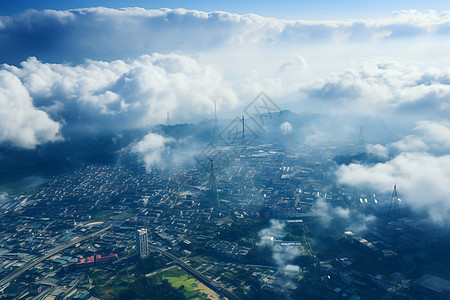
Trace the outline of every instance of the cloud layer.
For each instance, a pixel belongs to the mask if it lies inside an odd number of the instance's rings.
[[[7,143],[21,148],[31,149],[38,145],[48,142],[56,141],[61,139],[60,132],[61,125],[57,122],[53,121],[46,112],[40,110],[35,107],[27,89],[16,76],[4,70],[0,70],[0,143]]]
[[[140,155],[144,162],[147,170],[149,172],[154,164],[162,161],[162,156],[163,152],[167,150],[167,144],[174,141],[174,139],[164,137],[158,134],[152,133],[148,133],[144,138],[133,146],[132,151]]]
[[[435,122],[423,121],[418,123],[415,134],[407,136],[401,140],[386,146],[381,146],[375,148],[384,148],[391,153],[392,158],[384,163],[380,163],[370,166],[358,164],[351,164],[347,166],[341,166],[336,173],[339,183],[361,187],[365,186],[383,193],[391,192],[393,184],[397,184],[399,194],[406,204],[421,212],[427,212],[430,219],[441,225],[448,224],[450,213],[450,163],[450,124],[446,122]]]
[[[223,12],[207,12],[181,9],[165,9],[147,10],[140,8],[113,9],[98,7],[62,11],[48,10],[40,11],[30,10],[18,15],[0,17],[0,44],[10,46],[0,48],[0,57],[9,61],[19,62],[29,56],[37,56],[44,60],[71,61],[87,58],[108,60],[140,55],[145,53],[175,51],[179,49],[204,51],[208,49],[233,44],[277,43],[281,44],[292,43],[300,44],[308,41],[325,40],[335,42],[358,40],[374,40],[427,35],[434,34],[445,35],[449,34],[450,15],[448,12],[438,13],[434,11],[400,11],[387,18],[377,19],[329,20],[325,21],[313,20],[282,20],[264,17],[252,14],[240,15]]]
[[[0,47],[0,56],[5,62],[0,69],[5,74],[1,84],[5,87],[1,99],[6,103],[2,112],[6,116],[17,115],[15,104],[26,118],[0,123],[0,143],[7,142],[19,147],[32,148],[43,143],[57,141],[75,134],[93,134],[145,127],[164,122],[168,111],[175,123],[197,121],[211,116],[213,99],[217,100],[218,110],[233,116],[241,113],[243,107],[262,91],[268,94],[281,108],[338,115],[338,120],[349,120],[348,127],[355,128],[356,117],[367,116],[406,117],[411,120],[446,120],[450,111],[450,64],[441,55],[432,63],[423,55],[425,62],[385,57],[379,54],[395,52],[399,42],[418,46],[428,39],[439,41],[440,48],[434,41],[429,48],[445,50],[445,40],[450,31],[450,17],[449,13],[402,11],[384,19],[322,20],[281,20],[253,15],[239,15],[222,12],[207,12],[179,9],[146,10],[139,8],[110,9],[100,7],[61,11],[50,10],[40,11],[30,10],[18,15],[0,17],[0,43],[9,47]],[[346,131],[329,117],[326,124],[315,124],[313,129],[324,137],[337,136],[333,130]],[[398,152],[418,141],[405,139],[397,145]],[[377,145],[378,154],[386,156]],[[295,130],[302,130],[295,123]]]
[[[333,73],[326,77],[315,81],[302,87],[301,92],[309,98],[315,99],[334,112],[363,112],[373,115],[382,112],[396,113],[402,115],[414,115],[420,112],[421,118],[447,118],[450,112],[450,69],[446,67],[425,67],[421,64],[412,62],[404,63],[386,60],[379,58],[348,69],[341,72]]]
[[[81,65],[53,64],[43,63],[32,57],[21,63],[19,67],[4,64],[2,68],[2,84],[6,86],[2,90],[5,103],[1,111],[6,114],[0,124],[0,132],[5,140],[16,138],[15,145],[29,148],[46,141],[57,141],[59,129],[63,126],[63,132],[69,135],[73,132],[86,134],[91,132],[117,132],[125,129],[145,127],[165,122],[167,111],[179,122],[185,122],[202,115],[211,113],[213,105],[212,99],[221,98],[220,104],[226,101],[228,108],[238,105],[238,100],[232,89],[228,87],[217,70],[190,57],[176,54],[151,54],[127,61],[119,60],[110,62],[94,61],[90,60]],[[25,138],[31,133],[17,128],[35,127],[34,138],[25,142]],[[13,137],[18,132],[23,132],[24,138]],[[28,116],[20,119],[19,110]],[[6,116],[15,116],[15,120],[9,120]],[[50,120],[49,115],[53,116],[58,122]]]
[[[23,135],[22,142],[13,142],[15,146],[31,148],[42,143],[61,139],[75,133],[117,132],[126,129],[141,128],[165,122],[167,111],[177,123],[203,119],[212,113],[213,99],[218,99],[218,110],[229,113],[262,90],[270,90],[271,97],[276,100],[278,105],[340,116],[355,123],[362,116],[373,117],[380,114],[388,118],[395,118],[400,127],[404,121],[399,117],[404,117],[408,120],[422,120],[416,130],[429,131],[431,126],[442,135],[448,134],[439,123],[426,123],[432,120],[446,121],[450,112],[450,68],[443,66],[422,68],[419,63],[409,64],[381,59],[376,59],[305,84],[280,77],[272,82],[265,77],[249,75],[252,81],[233,80],[228,73],[215,64],[210,64],[203,58],[171,53],[167,54],[154,53],[134,59],[107,62],[90,60],[78,65],[44,63],[32,57],[21,63],[18,67],[6,64],[1,67],[2,72],[3,96],[5,102],[26,101],[26,105],[16,105],[27,113],[34,112],[34,117],[26,118],[30,122],[37,122],[32,126],[38,134],[26,144]],[[408,137],[391,146],[401,151],[410,147],[426,150],[429,146],[413,137]],[[4,123],[0,123],[0,131],[3,135],[2,141],[18,140],[15,133],[26,124],[10,128]],[[336,134],[329,129],[339,128],[338,124],[316,124],[319,131],[324,131],[325,136]],[[4,106],[3,113],[10,116],[16,114],[12,104]],[[434,139],[432,148],[446,146]],[[376,146],[373,150],[384,156],[381,146]],[[11,93],[19,93],[19,98]],[[343,132],[342,125],[339,130]]]

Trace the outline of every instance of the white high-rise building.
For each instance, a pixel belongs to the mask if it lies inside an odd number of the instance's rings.
[[[136,243],[138,254],[140,258],[144,258],[148,256],[149,252],[148,241],[148,234],[147,229],[138,229],[136,232]]]

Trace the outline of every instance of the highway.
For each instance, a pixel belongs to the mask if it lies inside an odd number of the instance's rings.
[[[8,284],[29,269],[35,266],[44,260],[56,254],[61,251],[66,249],[89,238],[105,231],[109,229],[112,225],[111,224],[106,227],[96,232],[87,235],[82,237],[77,238],[62,245],[58,246],[47,252],[43,257],[37,258],[18,269],[0,281],[0,289],[3,289],[4,286]]]
[[[237,300],[241,298],[224,288],[219,285],[206,276],[204,275],[175,256],[159,248],[149,245],[149,248],[154,251],[158,252],[172,260],[186,271],[208,287],[222,295],[231,300],[235,299]]]
[[[35,266],[41,262],[62,251],[78,243],[82,242],[91,237],[101,233],[109,229],[112,225],[111,224],[106,227],[96,232],[87,235],[82,237],[77,238],[62,245],[58,246],[47,252],[44,256],[37,258],[18,269],[0,281],[0,290],[29,269]],[[149,245],[149,248],[154,251],[158,252],[167,257],[173,261],[201,282],[214,291],[222,295],[231,300],[238,300],[241,298],[224,288],[219,285],[206,276],[204,275],[175,256],[159,248]]]

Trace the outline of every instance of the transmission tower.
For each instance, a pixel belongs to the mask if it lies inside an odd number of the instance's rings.
[[[399,204],[400,200],[398,196],[396,185],[394,185],[394,187],[392,195],[388,213],[387,215],[386,224],[388,227],[392,227],[395,229],[399,229],[401,225],[401,217],[400,213]]]
[[[212,144],[213,144],[219,139],[217,139],[219,135],[219,130],[217,117],[216,106],[216,100],[214,100],[214,114],[213,127]]]
[[[361,149],[357,149],[363,153],[365,153],[365,140],[363,131],[363,127],[361,124],[360,131],[358,141],[358,147]]]

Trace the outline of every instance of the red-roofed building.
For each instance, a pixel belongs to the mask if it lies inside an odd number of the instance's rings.
[[[79,270],[88,269],[91,267],[96,266],[101,266],[108,265],[112,263],[117,260],[118,260],[118,255],[116,254],[113,254],[103,257],[100,255],[91,256],[84,258],[80,259],[80,261],[76,263],[71,263],[64,266],[64,270],[67,272],[75,271]]]

